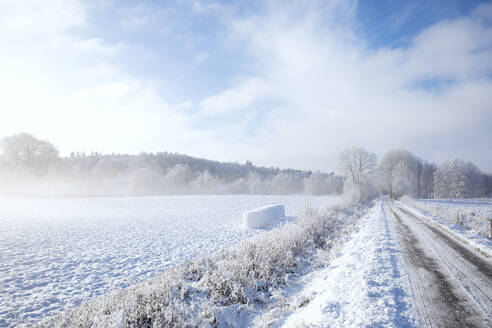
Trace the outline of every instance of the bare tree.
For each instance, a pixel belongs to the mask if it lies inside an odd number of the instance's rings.
[[[339,156],[339,168],[342,174],[344,174],[349,181],[355,188],[357,195],[361,198],[364,184],[368,183],[370,175],[372,174],[377,164],[377,159],[375,154],[371,153],[360,147],[352,147],[354,148],[349,148],[342,151]]]

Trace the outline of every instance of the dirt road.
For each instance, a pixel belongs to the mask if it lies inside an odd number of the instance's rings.
[[[426,327],[492,327],[492,263],[436,227],[431,225],[405,208],[395,203],[387,203],[387,207],[398,238],[400,242],[405,264],[409,272],[411,287],[421,316],[422,324]]]

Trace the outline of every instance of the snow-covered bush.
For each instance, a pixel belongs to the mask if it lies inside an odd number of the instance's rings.
[[[369,180],[367,180],[358,187],[354,186],[354,184],[349,181],[345,182],[343,191],[342,198],[346,203],[351,204],[356,204],[360,202],[364,203],[372,200],[378,196],[378,192],[373,183]]]
[[[189,262],[168,271],[148,281],[140,283],[125,290],[118,290],[41,322],[38,327],[157,327],[210,326],[241,326],[248,322],[253,315],[275,301],[278,291],[306,272],[316,260],[318,251],[330,247],[346,226],[362,216],[366,208],[336,206],[321,212],[309,210],[297,223],[289,223],[264,234],[256,236],[218,254]]]

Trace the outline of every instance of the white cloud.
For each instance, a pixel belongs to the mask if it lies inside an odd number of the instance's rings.
[[[112,45],[107,44],[105,41],[99,38],[89,38],[91,39],[79,40],[74,40],[73,45],[74,48],[82,52],[90,54],[96,54],[106,56],[114,56],[119,54],[125,49],[125,45],[121,43],[120,44]]]
[[[83,2],[76,0],[26,0],[22,1],[0,0],[0,30],[16,33],[18,38],[19,33],[27,33],[30,35],[43,35],[60,32],[72,27],[83,26],[86,22],[86,7]]]
[[[245,107],[250,105],[254,102],[259,100],[268,93],[268,85],[262,80],[253,78],[251,79],[247,79],[239,85],[229,89],[227,89],[218,94],[206,98],[200,103],[201,113],[203,115],[231,114],[231,112]]]
[[[143,151],[160,151],[164,150],[177,151],[198,140],[198,136],[194,133],[187,116],[181,112],[191,106],[187,102],[171,106],[163,99],[152,83],[128,78],[79,90],[71,94],[55,89],[43,89],[37,91],[35,86],[29,87],[24,84],[21,89],[18,84],[10,87],[0,82],[0,87],[5,87],[9,94],[2,99],[0,129],[5,134],[28,131],[36,135],[50,140],[60,148],[65,154],[72,150],[85,151],[136,153]],[[30,94],[28,98],[23,97],[24,93]]]
[[[408,61],[405,68],[407,74],[417,77],[434,77],[461,80],[480,77],[489,73],[492,69],[492,47],[492,28],[479,24],[475,20],[469,19],[460,19],[455,21],[439,23],[427,29],[416,38],[413,45],[408,52]]]
[[[492,3],[488,2],[490,3],[483,3],[477,6],[474,10],[472,14],[473,18],[481,20],[486,23],[488,21],[490,24],[492,17]]]
[[[492,5],[482,5],[471,16],[439,23],[425,30],[405,47],[372,49],[353,32],[356,1],[322,1],[285,3],[269,1],[255,14],[248,13],[222,21],[227,32],[224,49],[212,49],[193,39],[196,49],[187,43],[175,53],[196,54],[189,65],[220,63],[220,50],[229,55],[231,48],[247,58],[233,58],[225,69],[234,72],[216,78],[230,83],[210,87],[221,90],[198,101],[193,89],[174,104],[167,99],[176,81],[187,82],[180,76],[161,74],[158,81],[138,75],[139,69],[131,64],[146,63],[142,56],[120,61],[137,46],[120,34],[113,43],[98,34],[98,26],[94,26],[87,6],[75,0],[59,1],[50,0],[25,2],[0,0],[0,35],[4,38],[7,51],[0,53],[0,115],[0,130],[5,134],[26,131],[51,140],[65,152],[76,150],[112,152],[128,152],[170,150],[221,160],[251,161],[260,165],[330,170],[334,168],[338,151],[347,146],[359,145],[381,154],[390,148],[404,147],[432,160],[463,157],[489,169],[492,157],[483,151],[491,137],[492,104],[492,29],[488,23]],[[128,9],[128,20],[120,23],[138,34],[144,27],[158,31],[168,26],[160,18],[173,12],[144,7]],[[215,4],[195,3],[201,19],[210,14]],[[157,59],[160,53],[151,52],[152,45],[142,44],[142,53]],[[220,9],[232,15],[236,13],[225,5]],[[185,34],[193,37],[198,31],[192,30]],[[232,71],[237,66],[246,67],[239,72]],[[436,82],[437,88],[423,87]],[[179,40],[178,35],[162,36]],[[185,3],[192,11],[193,2]],[[85,33],[72,33],[81,28]]]
[[[75,37],[63,35],[58,35],[48,39],[44,46],[45,48],[49,48],[50,51],[55,51],[59,54],[69,54],[86,56],[90,56],[113,57],[119,55],[125,51],[128,47],[126,44],[121,42],[116,44],[111,44],[100,38],[90,38],[84,39],[79,37]]]
[[[131,91],[138,88],[138,83],[134,82],[133,81],[133,85],[126,82],[117,81],[105,84],[82,89],[78,90],[75,94],[75,97],[81,100],[97,98],[114,99],[120,99],[127,96]]]
[[[221,8],[222,6],[217,2],[213,1],[193,0],[189,0],[186,2],[188,2],[193,12],[199,14],[203,14],[208,12],[212,10],[217,10]]]
[[[193,58],[191,64],[192,68],[195,68],[201,65],[207,61],[209,57],[209,54],[206,52],[198,52]]]
[[[243,41],[256,64],[257,75],[238,82],[236,86],[205,99],[202,104],[209,114],[229,114],[239,124],[251,106],[261,99],[276,99],[285,106],[276,115],[273,121],[260,123],[268,126],[269,136],[249,136],[248,143],[236,146],[227,152],[254,154],[247,157],[254,161],[255,157],[266,164],[312,168],[313,164],[325,169],[335,168],[337,151],[345,147],[359,144],[381,154],[389,148],[406,147],[435,161],[471,154],[469,148],[475,149],[472,161],[489,168],[492,157],[483,154],[483,142],[481,138],[485,122],[492,124],[492,85],[490,77],[492,66],[492,28],[471,17],[448,21],[431,26],[414,39],[410,46],[405,48],[372,50],[366,47],[364,41],[354,37],[349,24],[345,25],[344,30],[324,28],[316,13],[293,12],[279,5],[264,15],[238,19],[232,25],[234,29],[231,38]],[[437,142],[444,144],[455,141],[455,136],[462,136],[468,142],[435,157],[431,147]],[[436,88],[424,88],[423,83],[438,83],[449,79],[451,84]],[[252,87],[250,81],[261,81],[261,87]],[[352,16],[347,15],[345,20],[336,15],[337,20],[348,22]],[[335,10],[342,13],[348,10]]]
[[[98,36],[98,30],[91,23],[87,7],[83,3],[72,0],[64,1],[37,1],[21,2],[0,0],[0,35],[15,39],[15,44],[6,40],[3,45],[7,51],[0,52],[0,89],[2,93],[0,100],[0,129],[2,135],[26,131],[50,140],[65,153],[72,151],[130,152],[168,150],[175,151],[182,150],[199,138],[192,131],[191,123],[187,120],[186,113],[192,103],[188,101],[175,105],[169,104],[161,95],[161,82],[131,74],[117,62],[130,46],[124,41],[112,43]],[[82,33],[73,33],[73,27],[84,29]]]

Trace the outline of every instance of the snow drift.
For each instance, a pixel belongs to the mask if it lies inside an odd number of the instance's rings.
[[[243,213],[243,225],[247,228],[261,228],[271,224],[274,220],[279,219],[285,217],[285,208],[283,204],[279,204],[275,205],[271,205],[262,207],[252,210]]]

